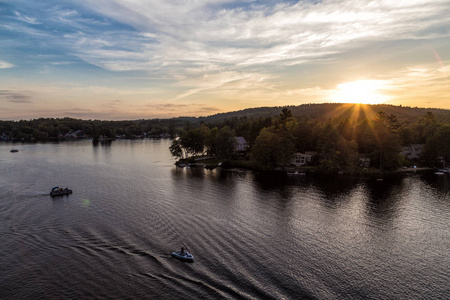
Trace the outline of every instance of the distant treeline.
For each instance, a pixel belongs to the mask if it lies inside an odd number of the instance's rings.
[[[20,140],[27,141],[36,140],[41,141],[45,140],[62,139],[68,134],[78,131],[82,131],[84,137],[91,138],[97,138],[101,136],[111,138],[118,136],[122,136],[126,138],[135,138],[143,135],[158,136],[162,134],[169,134],[175,136],[177,127],[182,127],[191,120],[186,121],[181,118],[170,120],[161,120],[157,119],[149,120],[118,121],[85,120],[69,118],[39,118],[41,119],[14,121],[0,121],[0,134],[4,140]]]

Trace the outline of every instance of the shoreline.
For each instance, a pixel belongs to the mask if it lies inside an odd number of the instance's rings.
[[[194,158],[182,159],[175,162],[175,165],[185,164],[186,165],[196,167],[203,167],[209,170],[212,170],[217,168],[230,169],[242,169],[255,172],[276,173],[282,173],[291,175],[292,173],[311,174],[339,175],[344,176],[373,177],[378,177],[388,175],[407,173],[425,172],[430,171],[437,170],[437,168],[429,167],[416,167],[400,168],[390,171],[385,171],[378,169],[371,168],[352,173],[339,172],[326,172],[315,166],[306,166],[298,167],[288,166],[284,168],[278,167],[274,169],[264,170],[257,167],[250,161],[234,160],[224,160],[208,157],[200,157],[198,158]]]

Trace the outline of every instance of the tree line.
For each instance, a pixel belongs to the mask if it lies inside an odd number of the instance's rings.
[[[294,116],[291,110],[285,106],[278,116],[252,118],[244,117],[227,119],[217,122],[203,123],[193,128],[185,128],[179,132],[179,138],[173,141],[170,151],[177,157],[205,154],[228,159],[232,158],[236,135],[244,137],[250,146],[247,154],[248,164],[255,168],[263,170],[271,170],[289,165],[294,153],[310,151],[317,153],[311,164],[324,172],[337,172],[356,173],[361,171],[359,158],[362,156],[370,158],[370,166],[383,170],[394,170],[400,167],[415,164],[433,167],[442,167],[443,163],[450,160],[450,123],[438,120],[433,112],[426,112],[415,120],[402,121],[394,114],[388,114],[382,111],[374,112],[362,112],[358,115],[325,119],[318,117]],[[420,161],[410,161],[400,153],[403,147],[415,144],[424,144],[424,150]]]
[[[8,137],[8,140],[19,140],[28,141],[35,140],[40,141],[61,139],[65,134],[81,130],[86,137],[93,138],[97,138],[100,136],[111,138],[122,136],[126,138],[135,138],[145,133],[151,136],[158,136],[162,134],[176,135],[176,128],[183,127],[186,121],[182,118],[170,120],[161,120],[157,119],[149,120],[119,121],[85,120],[70,118],[38,118],[40,119],[13,121],[0,121],[0,134],[4,137]]]

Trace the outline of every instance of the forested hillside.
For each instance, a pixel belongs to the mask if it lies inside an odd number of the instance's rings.
[[[224,140],[232,141],[231,136],[242,136],[247,140],[249,147],[249,163],[253,168],[270,170],[290,165],[294,153],[315,152],[314,159],[310,164],[325,172],[337,172],[356,173],[361,171],[360,157],[368,158],[371,167],[384,170],[395,170],[400,167],[409,165],[438,166],[443,167],[446,161],[450,161],[450,112],[446,110],[426,109],[381,105],[319,104],[321,105],[304,105],[295,107],[251,109],[233,113],[217,115],[202,119],[200,126],[185,129],[180,132],[180,139],[175,142],[171,151],[176,156],[185,153],[192,155],[205,153],[222,156],[217,153],[217,149],[228,147]],[[421,149],[420,158],[412,158],[401,154],[402,148],[417,145]],[[232,156],[232,152],[228,152],[228,157]]]
[[[432,112],[439,121],[450,123],[450,110],[430,108],[423,108],[388,105],[384,104],[374,105],[365,105],[338,103],[329,103],[325,104],[307,104],[296,106],[284,106],[292,112],[293,116],[300,118],[308,117],[322,120],[339,118],[338,119],[352,118],[355,114],[362,118],[366,117],[373,118],[377,112],[381,111],[389,115],[394,113],[400,121],[413,122],[428,112]],[[270,117],[277,116],[283,107],[262,107],[258,108],[252,108],[231,112],[218,114],[206,117],[199,118],[201,121],[213,123],[231,119],[244,117],[251,118]],[[358,111],[362,111],[364,114],[358,114]]]

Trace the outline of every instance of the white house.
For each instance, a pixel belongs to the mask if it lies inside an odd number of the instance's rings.
[[[77,130],[77,131],[70,133],[66,133],[64,136],[64,138],[69,139],[71,139],[84,138],[84,134],[82,130]]]
[[[411,144],[413,145],[403,147],[401,152],[399,153],[409,159],[419,159],[422,155],[424,148],[424,144]]]
[[[298,166],[302,166],[307,164],[311,162],[313,156],[314,156],[318,153],[311,151],[307,151],[304,153],[298,152],[294,154],[293,158],[291,160],[291,165]]]
[[[236,137],[236,146],[235,150],[238,152],[242,152],[247,151],[248,147],[248,145],[244,137]]]
[[[360,156],[359,159],[359,164],[361,167],[365,167],[366,168],[370,166],[370,158],[366,156]]]

